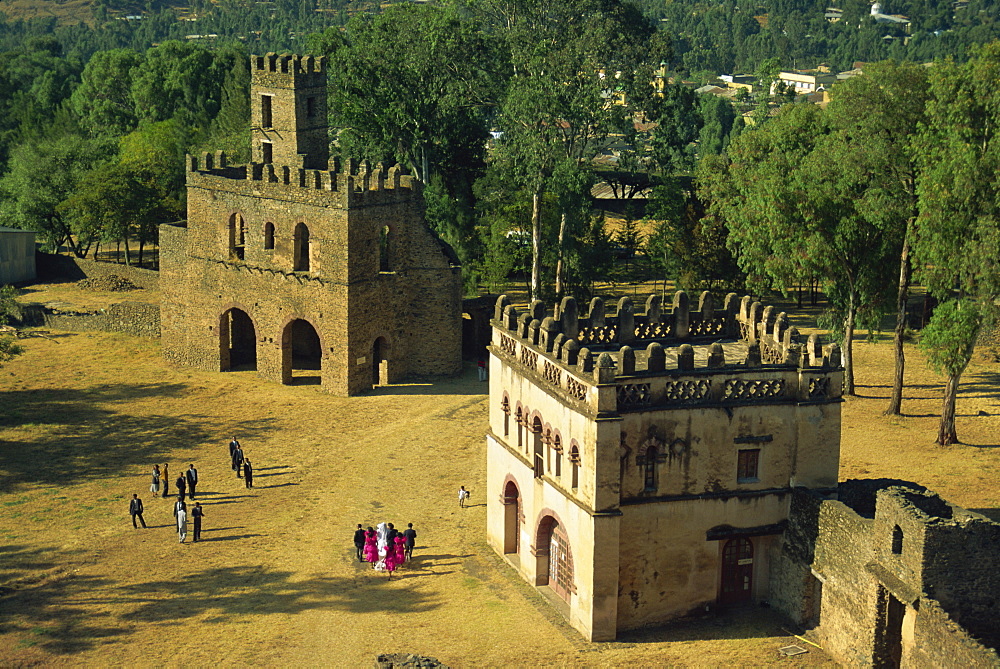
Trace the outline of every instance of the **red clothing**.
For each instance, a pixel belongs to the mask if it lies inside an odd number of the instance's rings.
[[[379,560],[378,550],[376,542],[376,535],[374,531],[366,531],[366,536],[364,550],[364,556],[365,560],[374,564]]]

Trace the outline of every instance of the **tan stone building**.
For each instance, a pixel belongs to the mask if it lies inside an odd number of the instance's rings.
[[[768,599],[771,556],[776,553],[788,519],[792,489],[835,490],[838,478],[842,371],[838,346],[821,348],[815,336],[802,341],[783,315],[731,294],[719,310],[705,293],[695,311],[681,291],[668,312],[651,296],[643,314],[634,314],[632,300],[623,297],[614,316],[605,316],[605,305],[596,298],[583,318],[573,298],[565,298],[550,317],[538,301],[521,314],[502,296],[495,307],[490,367],[490,426],[487,438],[487,540],[531,583],[540,587],[560,606],[573,626],[591,640],[614,640],[616,633],[732,603]]]
[[[329,159],[325,59],[270,54],[251,58],[252,163],[230,166],[222,152],[187,158],[188,215],[185,224],[160,226],[163,355],[174,362],[209,370],[254,369],[263,378],[284,383],[319,383],[335,394],[354,394],[410,376],[452,375],[461,369],[461,277],[455,254],[426,227],[420,182],[395,168]]]

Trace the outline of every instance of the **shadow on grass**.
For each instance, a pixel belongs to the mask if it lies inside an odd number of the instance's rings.
[[[66,482],[69,471],[76,478],[105,476],[109,470],[162,461],[171,450],[215,439],[219,426],[207,417],[198,415],[132,415],[129,403],[140,399],[181,396],[190,390],[185,384],[155,383],[151,384],[106,384],[84,389],[42,389],[4,392],[0,428],[13,427],[28,431],[28,437],[8,441],[0,452],[0,492],[7,492],[17,484],[57,484]],[[260,433],[274,429],[265,419],[238,422],[232,429]]]

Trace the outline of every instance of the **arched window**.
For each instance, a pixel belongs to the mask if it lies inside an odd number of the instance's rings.
[[[294,242],[293,271],[310,271],[310,237],[308,228],[305,224],[300,222],[294,228],[293,240]]]
[[[245,253],[246,222],[242,215],[238,213],[233,213],[229,218],[228,228],[230,259],[243,260]]]
[[[264,228],[264,250],[274,250],[274,224],[270,222],[266,222]]]
[[[509,436],[510,407],[509,400],[506,396],[504,396],[501,403],[501,408],[504,415],[504,424],[503,433],[505,437]]]
[[[536,478],[544,476],[544,445],[542,437],[542,433],[543,429],[541,419],[537,416],[533,421],[531,430],[534,435],[534,475]]]
[[[390,230],[389,226],[385,226],[380,230],[379,245],[379,272],[387,272],[391,271],[390,260]]]
[[[656,478],[656,465],[658,453],[656,446],[650,445],[646,451],[643,465],[644,483],[644,491],[654,491],[657,489]]]
[[[551,428],[545,426],[542,440],[545,451],[545,470],[551,473],[553,469],[552,462],[552,433]]]
[[[515,413],[515,420],[517,427],[517,445],[519,451],[523,448],[522,429],[523,416],[522,413],[522,408],[518,406]]]
[[[901,528],[897,525],[895,525],[892,532],[892,544],[891,549],[893,554],[901,554],[903,546],[903,533]]]
[[[570,453],[569,457],[572,465],[571,488],[575,489],[579,487],[579,479],[580,457],[578,445],[573,444],[570,449]]]
[[[561,477],[561,469],[562,453],[563,449],[560,434],[555,434],[553,438],[554,464],[554,470],[556,478]]]

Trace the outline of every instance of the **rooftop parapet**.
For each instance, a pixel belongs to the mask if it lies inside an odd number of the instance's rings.
[[[199,156],[187,155],[186,164],[189,185],[195,185],[198,177],[206,176],[282,185],[297,189],[342,193],[350,204],[360,204],[379,196],[374,194],[389,192],[396,196],[404,194],[408,197],[419,194],[422,186],[420,181],[404,172],[402,167],[397,164],[387,169],[380,162],[373,167],[366,161],[333,159],[332,170],[304,169],[301,154],[299,165],[293,166],[257,163],[252,162],[245,165],[228,165],[225,153],[218,151],[213,153],[205,152]]]
[[[326,72],[326,59],[323,55],[318,57],[310,56],[303,56],[296,54],[278,54],[270,52],[264,55],[251,55],[251,62],[252,70],[256,72],[266,72],[288,74],[319,74],[325,76]]]
[[[815,334],[803,339],[784,314],[733,294],[727,296],[721,309],[716,309],[708,292],[700,295],[697,310],[692,310],[686,292],[677,291],[669,311],[662,310],[658,296],[647,298],[644,313],[635,315],[631,298],[619,299],[615,315],[608,316],[599,297],[591,301],[587,316],[581,318],[574,298],[564,298],[548,316],[542,302],[534,300],[522,314],[503,296],[497,298],[494,315],[494,351],[576,400],[588,401],[594,386],[613,385],[614,403],[604,397],[598,410],[633,410],[666,404],[740,403],[762,401],[827,401],[840,397],[841,358],[838,344],[823,347]]]

